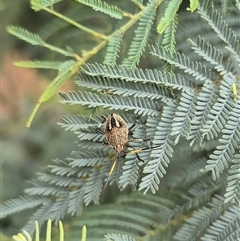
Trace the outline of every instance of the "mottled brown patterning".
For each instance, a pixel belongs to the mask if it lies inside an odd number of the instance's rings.
[[[106,139],[108,143],[112,148],[116,150],[116,156],[113,164],[111,168],[106,182],[103,191],[106,187],[110,177],[112,174],[116,165],[117,159],[118,158],[120,153],[123,152],[124,147],[128,140],[128,132],[129,132],[127,124],[120,116],[114,113],[111,113],[106,120],[105,129],[104,131]]]
[[[114,113],[110,115],[109,115],[106,121],[105,130],[104,132],[105,134],[106,139],[108,143],[112,148],[116,150],[117,154],[119,154],[122,152],[125,145],[128,140],[128,127],[126,122],[118,115]]]

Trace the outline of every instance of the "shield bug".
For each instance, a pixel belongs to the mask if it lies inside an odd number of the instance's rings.
[[[129,132],[127,124],[122,117],[114,113],[111,113],[106,120],[104,132],[106,140],[111,147],[116,150],[116,154],[114,162],[111,168],[106,182],[103,191],[106,187],[110,177],[112,174],[116,165],[116,162],[119,156],[123,151],[124,147],[128,140],[128,134]]]
[[[106,187],[110,177],[112,174],[115,168],[117,160],[120,156],[121,153],[124,152],[124,148],[129,140],[128,139],[128,135],[136,126],[139,118],[137,118],[137,119],[129,129],[128,126],[124,119],[118,115],[114,113],[112,113],[106,118],[104,118],[104,120],[100,125],[104,123],[105,122],[104,134],[108,144],[116,151],[116,154],[114,162],[111,168],[103,190],[105,190]],[[136,150],[132,147],[135,150],[131,153],[136,154],[136,155],[139,160],[142,161],[137,153],[142,150]],[[98,130],[100,127],[99,125]]]
[[[128,140],[128,127],[126,122],[118,115],[114,113],[111,113],[106,120],[105,128],[104,132],[106,139],[108,143],[112,148],[116,150],[118,156],[121,152],[122,152],[124,147]]]

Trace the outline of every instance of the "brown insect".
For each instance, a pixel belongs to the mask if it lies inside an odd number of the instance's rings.
[[[128,140],[128,136],[129,130],[126,122],[118,115],[114,113],[110,114],[106,120],[106,122],[104,132],[106,139],[108,143],[112,148],[116,150],[116,156],[113,164],[110,170],[107,181],[106,182],[103,191],[106,187],[110,177],[112,174],[116,165],[116,162],[118,158],[123,151],[124,147]]]
[[[105,129],[104,131],[106,139],[108,143],[112,148],[116,150],[118,156],[121,152],[122,152],[125,145],[128,140],[128,127],[126,122],[118,115],[114,113],[110,115],[109,115],[107,119],[106,120]]]
[[[128,135],[136,126],[139,118],[139,116],[129,129],[127,125],[127,124],[122,117],[114,113],[112,113],[106,118],[104,118],[104,121],[98,126],[97,131],[100,133],[104,134],[106,139],[110,147],[111,146],[115,151],[116,149],[116,154],[114,162],[111,168],[106,182],[103,191],[104,191],[106,187],[110,177],[112,174],[116,165],[117,159],[119,158],[121,153],[124,152],[124,148],[129,140],[128,139]],[[135,154],[140,161],[142,161],[138,154],[138,152],[142,151],[142,149],[135,150],[133,147],[129,146],[130,147],[134,150],[128,153]],[[105,122],[107,122],[105,124],[104,133],[100,130],[100,126]]]

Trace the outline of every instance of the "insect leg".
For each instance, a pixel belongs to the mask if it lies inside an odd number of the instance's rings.
[[[140,119],[140,116],[138,116],[135,121],[129,128],[129,132],[132,132],[137,125]]]
[[[104,134],[104,133],[101,129],[101,125],[105,123],[106,121],[106,117],[102,116],[100,116],[104,119],[103,120],[98,126],[96,129],[96,132],[100,134]]]
[[[140,149],[136,149],[132,146],[128,145],[128,147],[132,148],[134,150],[130,151],[124,155],[125,158],[126,154],[135,154],[137,158],[140,162],[144,162],[145,161],[141,159],[138,153],[142,151],[141,147]]]
[[[142,160],[137,152],[135,153],[137,158],[139,161],[144,163],[144,160]]]
[[[115,168],[117,160],[119,156],[119,152],[118,154],[117,152],[115,158],[114,163],[113,163],[108,175],[106,182],[104,186],[103,191],[104,192],[106,188],[110,178]]]

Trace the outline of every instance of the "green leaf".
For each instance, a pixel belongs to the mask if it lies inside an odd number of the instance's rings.
[[[38,11],[48,7],[50,7],[54,4],[58,2],[64,1],[62,0],[32,0],[30,1],[32,9],[36,11]]]
[[[29,127],[41,104],[42,103],[50,99],[58,90],[64,83],[66,81],[73,75],[75,71],[72,71],[78,67],[78,63],[73,61],[71,66],[60,73],[59,74],[50,84],[41,96],[38,101],[27,122],[27,127]]]
[[[110,65],[114,66],[116,64],[118,56],[120,51],[122,40],[122,34],[118,31],[117,31],[114,36],[110,39],[108,44],[106,54],[105,53],[104,65]]]
[[[135,33],[129,49],[127,58],[124,59],[122,65],[125,66],[130,69],[135,69],[136,65],[138,64],[147,44],[147,42],[149,38],[150,30],[152,26],[156,12],[158,5],[158,1],[154,0],[151,0],[147,7],[143,12],[143,13],[142,17],[141,17],[137,28],[134,33]]]
[[[191,13],[195,11],[198,5],[199,0],[190,0],[190,7],[186,9],[191,12]]]
[[[59,64],[60,66],[61,62],[55,62],[45,61],[41,61],[35,60],[37,61],[25,61],[17,62],[16,61],[15,66],[28,68],[32,68],[49,69],[57,69],[58,71],[59,67]]]
[[[168,5],[165,11],[164,16],[160,21],[160,22],[157,27],[157,30],[159,34],[163,33],[163,32],[172,21],[174,21],[175,16],[182,2],[182,0],[171,0]]]
[[[74,0],[80,3],[82,3],[93,8],[95,11],[99,11],[104,13],[114,18],[118,19],[122,19],[123,15],[123,11],[116,7],[111,6],[106,3],[101,1],[102,0]]]
[[[240,203],[240,154],[236,153],[233,160],[232,161],[233,164],[232,164],[230,169],[228,171],[229,175],[227,179],[228,180],[228,184],[225,195],[225,203],[232,201],[232,202],[236,202],[236,203],[239,207]]]
[[[30,209],[34,208],[44,203],[47,199],[45,198],[39,198],[28,196],[23,196],[25,197],[20,197],[16,199],[12,199],[8,201],[3,205],[0,206],[0,211],[1,216],[0,217],[1,219],[13,213],[15,213],[19,212],[23,210]]]
[[[20,27],[9,26],[8,28],[7,26],[7,31],[13,35],[19,38],[20,39],[25,41],[33,45],[42,45],[44,42],[39,35],[32,33],[27,30]]]
[[[120,96],[112,96],[101,94],[94,94],[90,92],[84,92],[78,91],[80,92],[74,92],[72,91],[67,94],[65,93],[60,93],[60,96],[64,99],[60,102],[64,103],[68,103],[72,105],[77,104],[86,106],[91,107],[95,107],[100,106],[104,108],[106,108],[118,110],[130,110],[134,111],[135,114],[144,115],[158,116],[159,112],[159,103],[150,99],[138,98],[128,97],[124,97],[124,99]]]
[[[104,241],[113,241],[111,240],[118,241],[136,241],[136,239],[130,236],[122,234],[116,233],[110,233],[106,235],[105,236]]]

